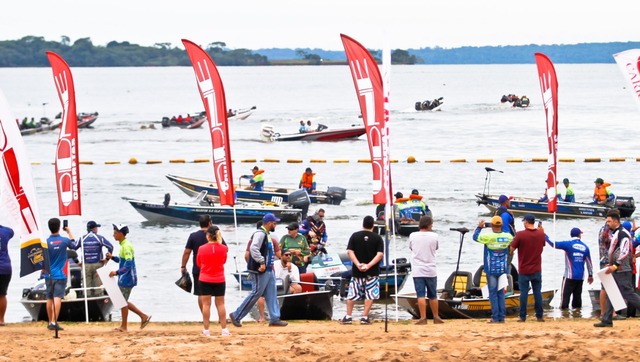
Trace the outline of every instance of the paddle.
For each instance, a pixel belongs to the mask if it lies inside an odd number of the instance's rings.
[[[456,231],[460,233],[460,243],[457,262],[456,265],[456,270],[454,276],[453,283],[454,287],[457,283],[458,274],[459,268],[459,264],[461,256],[461,252],[463,243],[464,235],[466,233],[470,231],[466,227],[462,227],[460,228],[450,228],[451,231]]]

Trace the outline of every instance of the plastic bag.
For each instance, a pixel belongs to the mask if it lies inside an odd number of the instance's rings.
[[[185,272],[175,283],[177,286],[189,293],[191,293],[192,287],[193,285],[192,280],[189,273]]]

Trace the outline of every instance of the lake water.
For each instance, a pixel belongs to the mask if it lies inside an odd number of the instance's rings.
[[[413,187],[421,191],[433,213],[441,244],[438,252],[439,288],[456,267],[460,238],[450,227],[474,228],[479,219],[490,219],[489,211],[475,203],[474,194],[483,191],[486,165],[504,172],[492,174],[491,189],[494,193],[539,197],[545,188],[546,162],[507,163],[507,159],[547,157],[545,119],[535,65],[424,66],[393,66],[391,92],[391,154],[394,191],[409,193]],[[168,173],[199,178],[214,178],[210,163],[168,163],[174,159],[210,158],[209,136],[205,128],[194,130],[162,129],[158,123],[162,117],[203,110],[191,67],[168,68],[73,68],[78,112],[100,112],[95,128],[79,130],[80,160],[94,161],[93,165],[81,165],[83,216],[69,218],[71,228],[78,236],[89,219],[104,225],[100,232],[112,240],[110,223],[127,223],[131,230],[129,238],[135,247],[139,281],[130,299],[156,321],[200,321],[195,299],[172,284],[180,275],[181,258],[188,234],[198,228],[195,222],[192,226],[159,226],[146,222],[122,197],[161,201],[168,192],[176,202],[189,199],[164,177]],[[350,234],[360,229],[362,217],[374,213],[371,194],[371,164],[356,162],[369,157],[366,139],[329,143],[286,142],[266,144],[259,141],[260,126],[270,123],[281,133],[293,133],[302,119],[336,128],[360,123],[357,99],[348,67],[220,67],[229,108],[258,107],[246,121],[231,121],[230,129],[234,179],[247,172],[256,164],[264,170],[267,185],[295,188],[305,167],[313,167],[320,189],[336,185],[347,189],[347,198],[341,206],[325,205],[330,250],[344,250]],[[640,114],[615,64],[591,65],[562,65],[556,66],[559,83],[559,157],[576,160],[558,164],[558,177],[571,179],[579,201],[589,201],[595,178],[600,177],[612,183],[613,193],[640,197],[640,186],[635,182],[640,148],[632,133],[640,120]],[[61,110],[49,68],[0,69],[0,84],[16,117],[51,117]],[[58,214],[53,163],[57,134],[51,133],[24,137],[29,159],[41,163],[32,167],[42,223]],[[15,237],[10,243],[14,272],[8,295],[7,322],[24,321],[28,313],[19,302],[22,289],[33,285],[36,275],[19,278],[19,242]],[[597,260],[597,232],[604,220],[548,220],[543,221],[548,235],[559,240],[569,239],[569,229],[578,226],[584,231],[583,238]],[[231,247],[226,272],[245,269],[240,257],[254,226],[221,227]],[[559,289],[564,267],[564,253],[546,247],[543,256],[543,289]],[[474,271],[482,261],[482,247],[466,235],[459,269]],[[513,109],[499,102],[501,95],[511,93],[530,97],[530,109]],[[446,102],[441,112],[415,112],[413,103],[443,96]],[[237,282],[228,276],[227,311],[235,310],[244,295],[237,291]],[[396,238],[394,257],[410,257],[405,238]],[[341,318],[346,305],[336,298],[334,318]],[[590,315],[590,305],[585,285],[583,315]],[[603,163],[585,163],[584,158],[602,157]],[[9,224],[5,209],[1,209],[0,224]],[[274,233],[279,237],[287,230],[280,224]],[[385,309],[377,305],[373,313],[379,316]],[[493,159],[493,164],[477,163],[479,159]],[[608,158],[622,158],[627,162],[608,162]],[[146,165],[146,160],[161,160],[160,164]],[[399,310],[398,318],[409,318],[409,314]],[[155,122],[158,129],[140,129]],[[418,162],[406,163],[408,156],[414,156]],[[128,165],[129,158],[136,158],[140,163]],[[452,159],[467,159],[465,163],[451,163]],[[303,160],[301,164],[285,162],[290,159]],[[281,160],[276,163],[264,163],[264,159]],[[122,164],[108,165],[104,161],[118,161]],[[549,315],[559,316],[559,311],[551,310]],[[258,162],[241,162],[252,158]],[[431,164],[424,160],[441,160]]]

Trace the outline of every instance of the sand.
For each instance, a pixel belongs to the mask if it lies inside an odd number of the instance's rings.
[[[98,323],[61,323],[65,330],[59,332],[59,339],[54,338],[54,332],[47,330],[44,322],[9,324],[0,328],[0,361],[50,361],[62,359],[73,361],[168,361],[172,360],[189,361],[384,361],[454,360],[593,361],[635,361],[640,342],[640,318],[615,322],[614,328],[596,328],[592,326],[596,319],[568,319],[548,320],[544,323],[533,321],[518,323],[512,319],[503,324],[487,324],[485,320],[447,320],[445,324],[413,325],[414,321],[389,322],[386,333],[384,321],[377,321],[370,325],[341,325],[336,321],[293,321],[286,327],[273,327],[248,321],[240,328],[229,325],[232,337],[219,337],[219,325],[212,324],[212,337],[200,337],[201,325],[196,323],[174,323],[152,322],[143,330],[139,330],[139,323],[130,323],[128,333],[113,331],[118,322]]]

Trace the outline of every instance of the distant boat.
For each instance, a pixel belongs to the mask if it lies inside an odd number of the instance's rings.
[[[438,97],[440,98],[437,98],[432,101],[427,100],[420,102],[422,101],[417,101],[415,104],[415,110],[418,111],[430,111],[434,112],[436,111],[440,111],[444,103],[443,97]]]
[[[100,113],[96,112],[90,113],[85,112],[81,112],[77,114],[78,129],[79,128],[91,128],[90,126],[96,121]],[[61,112],[56,115],[55,119],[61,119],[62,112],[61,114]]]
[[[275,131],[272,125],[264,125],[261,129],[260,135],[262,140],[266,142],[285,141],[338,141],[358,138],[365,133],[365,127],[353,125],[348,128],[332,129],[319,127],[317,130],[303,133],[281,134]]]
[[[229,109],[227,115],[228,120],[243,120],[249,117],[257,107],[255,106],[250,107],[252,108],[236,109],[238,110]]]
[[[188,116],[184,118],[180,117],[180,121],[175,117],[163,117],[161,123],[163,128],[176,127],[184,129],[191,129],[200,128],[207,119],[204,111],[194,116],[190,116],[188,113]]]

